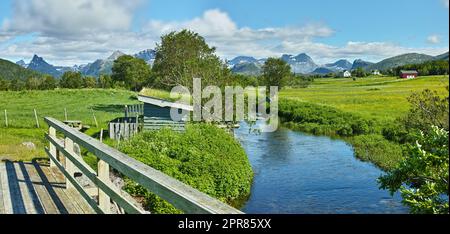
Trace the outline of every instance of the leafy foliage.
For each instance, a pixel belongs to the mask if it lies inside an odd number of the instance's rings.
[[[390,71],[391,76],[392,75],[397,76],[399,75],[401,70],[417,70],[419,74],[419,75],[423,76],[434,75],[445,75],[449,74],[449,63],[448,61],[440,60],[434,60],[418,64],[413,64],[401,66],[395,68]]]
[[[136,91],[140,90],[146,83],[150,83],[151,74],[151,70],[144,60],[133,57],[134,56],[124,55],[115,60],[112,69],[112,80],[115,82],[122,82],[126,88]]]
[[[409,147],[408,153],[398,167],[384,176],[380,177],[379,181],[382,189],[389,189],[391,193],[400,191],[402,195],[404,204],[408,205],[413,213],[449,213],[449,207],[448,199],[449,191],[449,155],[448,140],[449,142],[448,132],[435,126],[434,125],[428,134],[420,134],[416,144]]]
[[[286,82],[291,75],[291,68],[289,64],[283,60],[279,58],[269,58],[265,63],[263,66],[262,76],[265,82],[266,87],[267,86],[278,86],[280,90],[284,85],[285,87]]]
[[[81,73],[69,71],[64,73],[60,81],[60,86],[63,88],[75,89],[79,89],[83,87],[84,83],[83,78]]]
[[[252,170],[244,150],[238,142],[228,133],[223,130],[211,125],[202,124],[188,125],[185,133],[179,133],[166,129],[154,132],[143,132],[129,141],[121,143],[119,147],[121,151],[156,169],[224,202],[230,203],[243,197],[249,195],[253,176]],[[132,195],[144,197],[147,208],[154,213],[180,213],[174,207],[133,182],[128,181],[126,188]]]
[[[157,44],[155,61],[153,67],[155,74],[157,88],[169,89],[175,86],[181,85],[192,89],[192,78],[201,78],[204,85],[214,84],[221,87],[227,81],[230,72],[222,61],[215,54],[215,48],[208,46],[203,37],[196,33],[188,30],[183,30],[179,32],[172,32],[166,35],[161,38],[161,44]]]

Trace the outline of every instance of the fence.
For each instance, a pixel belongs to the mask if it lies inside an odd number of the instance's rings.
[[[127,213],[144,213],[134,203],[111,183],[109,175],[110,171],[110,166],[125,176],[129,178],[186,213],[217,214],[238,214],[243,213],[238,210],[223,203],[187,185],[112,148],[70,127],[55,119],[48,117],[44,119],[49,126],[49,131],[46,137],[50,143],[49,147],[46,151],[51,160],[51,166],[59,168],[66,178],[68,182],[67,187],[75,188],[97,213],[111,213],[111,200],[115,202],[121,208]],[[75,143],[84,148],[95,155],[99,160],[97,172],[92,169],[85,163],[81,157],[74,153],[74,145]],[[76,170],[80,171],[98,187],[98,202],[78,183],[74,176]],[[64,143],[63,145],[57,137],[57,132],[64,135]]]

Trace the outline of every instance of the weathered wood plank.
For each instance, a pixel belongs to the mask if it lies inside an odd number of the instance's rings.
[[[58,209],[50,194],[48,181],[46,181],[39,176],[39,174],[33,164],[29,163],[24,163],[24,165],[30,177],[30,179],[34,185],[35,190],[38,196],[43,208],[45,214],[57,214],[61,213]]]
[[[65,155],[67,159],[72,160],[72,163],[88,178],[97,186],[110,197],[115,201],[123,208],[124,208],[127,213],[131,213],[136,214],[144,213],[144,211],[140,210],[130,199],[124,196],[118,190],[109,180],[109,176],[107,179],[99,178],[97,177],[97,173],[90,168],[84,161],[78,160],[76,156],[72,152],[66,151],[62,145],[58,143],[56,139],[46,135],[46,138],[55,145],[56,148]]]
[[[52,186],[58,198],[64,206],[67,211],[68,214],[78,214],[82,212],[73,202],[71,198],[67,196],[65,192],[66,188],[64,184],[65,184],[65,181],[61,181],[61,179],[58,180],[53,174],[51,170],[51,168],[43,167],[41,168],[49,182]],[[59,186],[56,185],[61,185]]]
[[[0,173],[0,214],[4,214],[6,213],[3,199],[3,194],[5,191],[3,190],[2,183],[2,173]],[[0,162],[0,164],[3,164],[3,162]],[[0,169],[1,171],[1,167]]]
[[[98,206],[97,204],[89,195],[83,188],[76,180],[73,176],[68,173],[62,165],[62,164],[57,161],[54,155],[51,155],[51,154],[47,148],[45,150],[50,159],[53,160],[59,169],[64,175],[66,179],[70,181],[70,182],[74,187],[96,212],[102,214],[103,212]],[[66,154],[66,158],[69,155],[71,154]],[[77,211],[77,213],[83,212],[81,211]]]
[[[35,190],[32,182],[22,162],[18,163],[14,163],[14,167],[16,172],[19,186],[22,196],[24,204],[26,211],[27,214],[44,214],[44,210],[39,199]]]
[[[9,188],[9,192],[11,200],[12,206],[12,213],[17,214],[26,214],[26,210],[22,194],[19,187],[17,173],[12,162],[5,162],[5,170],[7,177],[7,181]]]
[[[65,134],[65,136],[76,142],[81,146],[92,152],[100,159],[104,161],[117,170],[135,181],[178,208],[188,213],[243,213],[238,210],[219,201],[173,178],[130,157],[125,154],[102,143],[63,124],[58,120],[51,118],[45,118],[46,122],[51,126]]]

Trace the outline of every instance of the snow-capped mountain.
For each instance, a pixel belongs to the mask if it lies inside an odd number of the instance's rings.
[[[44,74],[48,74],[53,76],[55,77],[59,77],[64,73],[60,67],[59,68],[52,65],[46,62],[43,58],[38,56],[39,55],[34,55],[27,68]]]
[[[282,55],[281,59],[291,65],[292,71],[293,72],[299,74],[305,74],[313,72],[315,69],[319,67],[312,59],[311,57],[304,53],[302,53],[296,56],[286,54]]]
[[[142,51],[134,55],[135,58],[143,59],[148,64],[151,66],[152,66],[155,60],[156,56],[156,51],[151,49],[147,49],[147,50]]]
[[[325,64],[325,68],[327,68],[334,71],[339,71],[351,70],[353,65],[353,64],[348,61],[349,60],[342,59],[340,60],[339,60],[334,63],[329,64]]]
[[[124,55],[126,55],[122,52],[120,51],[116,51],[107,58],[105,59],[98,59],[92,63],[90,63],[84,66],[80,71],[83,75],[92,76],[97,77],[102,74],[111,74],[112,72],[112,67],[114,63],[115,60]]]
[[[354,61],[352,68],[352,70],[359,68],[365,68],[375,63],[365,61],[360,59],[358,59]]]
[[[25,68],[29,67],[28,66],[28,64],[26,64],[24,60],[20,60],[16,62],[16,64],[21,66]]]

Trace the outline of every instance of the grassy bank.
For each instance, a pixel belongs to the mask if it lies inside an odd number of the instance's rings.
[[[280,95],[280,115],[286,126],[293,129],[320,135],[341,136],[354,147],[355,155],[362,160],[371,162],[385,170],[390,170],[398,163],[402,155],[402,145],[389,141],[382,136],[382,131],[396,121],[396,119],[406,114],[409,109],[407,98],[414,92],[419,92],[425,89],[435,90],[444,95],[448,94],[445,88],[449,83],[448,77],[440,76],[432,76],[409,80],[402,80],[392,77],[358,79],[354,81],[350,79],[318,79],[309,88],[301,89],[287,89],[282,91]]]
[[[137,103],[136,94],[132,92],[121,90],[88,89],[80,90],[62,90],[44,91],[0,91],[0,155],[1,159],[7,159],[15,161],[28,161],[34,158],[46,157],[44,150],[44,133],[48,130],[43,118],[47,116],[56,118],[60,120],[65,120],[65,113],[64,109],[66,108],[69,120],[79,120],[92,128],[86,133],[91,134],[99,132],[100,128],[106,129],[109,121],[115,118],[123,115],[123,105]],[[37,148],[31,149],[21,144],[25,142],[33,142]],[[36,109],[40,126],[40,128],[36,128],[34,109]],[[4,110],[7,110],[8,122],[8,126],[6,128]],[[96,127],[93,115],[94,114],[100,126]]]
[[[154,132],[143,132],[129,141],[120,144],[119,149],[130,156],[183,182],[207,194],[231,205],[235,205],[236,202],[249,195],[253,177],[253,173],[247,155],[238,141],[229,133],[212,125],[202,124],[188,125],[185,132],[181,133],[166,129]],[[144,198],[146,208],[153,213],[181,213],[171,205],[133,182],[128,181],[126,188],[132,195]]]

